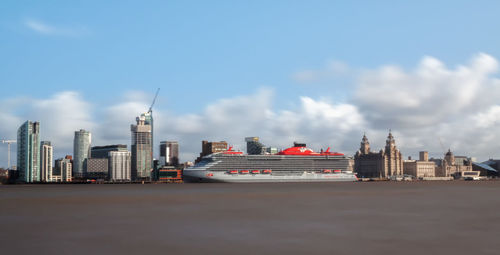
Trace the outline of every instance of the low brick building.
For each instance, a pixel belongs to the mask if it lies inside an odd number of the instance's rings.
[[[428,153],[425,151],[421,151],[420,154],[419,160],[405,160],[403,164],[404,171],[404,174],[411,175],[418,178],[421,177],[435,177],[436,170],[436,166],[435,162],[431,161],[428,160]]]

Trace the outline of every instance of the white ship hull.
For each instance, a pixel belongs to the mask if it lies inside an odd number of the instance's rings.
[[[308,173],[306,172],[301,175],[269,174],[231,174],[223,172],[214,172],[203,170],[186,170],[183,174],[185,182],[216,182],[239,183],[277,182],[327,182],[348,181],[352,182],[357,181],[356,175],[353,173]]]

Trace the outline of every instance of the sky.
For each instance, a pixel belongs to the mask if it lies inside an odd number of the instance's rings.
[[[154,108],[156,142],[167,140],[180,141],[181,161],[193,161],[201,149],[201,140],[226,141],[245,152],[244,136],[259,136],[267,146],[285,148],[295,141],[302,141],[315,150],[328,147],[352,155],[358,150],[360,140],[365,132],[375,152],[384,147],[387,133],[391,129],[404,156],[416,156],[420,150],[428,150],[431,156],[440,157],[449,149],[460,155],[472,156],[480,160],[499,158],[500,120],[500,36],[499,1],[271,1],[17,1],[4,0],[0,13],[0,139],[15,139],[18,127],[27,119],[41,121],[41,140],[52,140],[56,157],[72,154],[73,132],[82,128],[93,132],[93,145],[130,144],[130,126],[139,114],[148,110],[157,87],[160,92]],[[0,144],[0,167],[7,164],[6,144]]]

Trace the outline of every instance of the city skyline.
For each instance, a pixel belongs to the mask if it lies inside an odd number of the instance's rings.
[[[75,131],[75,137],[73,143],[73,155],[66,154],[66,157],[71,156],[77,155],[80,153],[75,153],[76,147],[80,148],[81,146],[77,144],[82,144],[81,138],[84,137],[80,134],[86,135],[88,140],[85,144],[86,148],[88,148],[88,156],[80,156],[84,159],[81,164],[83,165],[83,161],[88,158],[99,158],[102,156],[89,156],[91,155],[90,151],[98,148],[102,148],[106,150],[106,148],[121,148],[117,151],[122,152],[133,153],[134,149],[133,144],[138,135],[132,130],[137,129],[137,125],[131,124],[132,134],[132,142],[130,145],[118,144],[113,144],[101,145],[95,146],[91,144],[91,132],[86,130],[82,129]],[[175,153],[169,157],[177,157],[174,155],[179,155],[178,148],[179,145],[177,141],[161,141],[159,145],[158,151],[157,155],[161,155],[157,158],[152,158],[159,161],[161,166],[168,165],[172,165],[172,163],[168,163],[163,155],[166,154]],[[52,154],[53,147],[50,141],[42,141],[38,143],[42,144],[41,145],[38,151],[40,155],[39,161],[43,162],[42,152],[42,148],[48,145],[50,148],[50,164],[52,164],[54,160]],[[20,131],[25,125],[30,125],[35,122],[36,128],[36,132],[37,134],[35,139],[39,141],[40,139],[39,132],[40,134],[40,122],[36,121],[27,120],[18,130],[18,136]],[[353,155],[347,154],[346,155],[353,158],[361,151],[366,154],[366,148],[363,148],[363,144],[367,142],[366,131],[362,138],[362,147],[356,151]],[[451,148],[448,148],[448,151],[445,150],[443,156],[438,153],[431,153],[431,157],[436,160],[446,158],[444,157],[451,153]],[[246,137],[245,139],[246,145],[245,149],[247,154],[255,154],[248,152],[248,145],[249,138],[258,142],[260,138],[258,137]],[[175,152],[168,152],[165,146],[167,144],[175,144],[176,147]],[[399,160],[406,160],[404,159],[412,160],[410,159],[416,155],[410,154],[412,155],[407,155]],[[429,158],[429,152],[425,150],[423,151],[418,151],[418,155],[421,157],[422,153],[425,152],[427,158]],[[144,124],[144,113],[141,116],[136,118],[136,119],[138,125],[141,119]],[[387,139],[391,138],[394,144],[394,138],[392,135],[393,130],[389,129],[389,135]],[[277,152],[281,152],[283,149],[291,147],[288,145],[283,148],[269,147],[277,149]],[[463,157],[477,160],[477,158],[472,155],[468,155],[466,156],[460,156]],[[233,145],[231,143],[227,143],[226,146],[227,147],[234,151]],[[245,153],[243,149],[236,148],[236,150]],[[192,162],[195,160],[187,160],[183,162]],[[181,163],[178,158],[177,159],[176,163]],[[144,137],[143,140],[147,140],[149,138]],[[294,141],[294,147],[297,143],[297,141]],[[317,149],[322,151],[326,148]],[[83,172],[81,171],[77,169],[76,172]],[[387,144],[385,150],[388,151]],[[40,169],[44,166],[39,165]],[[307,146],[305,142],[303,146]],[[389,139],[385,141],[388,143]],[[266,145],[261,144],[262,147]],[[156,151],[153,147],[152,150]],[[43,176],[42,172],[39,173]],[[328,149],[332,149],[329,146]],[[267,152],[261,152],[265,154]],[[489,159],[493,159],[491,156]],[[129,151],[129,146],[131,151]],[[381,152],[384,150],[382,148]],[[338,151],[342,153],[344,152]],[[369,142],[368,145],[369,148]]]
[[[93,145],[130,144],[130,123],[150,106],[156,88],[162,88],[155,107],[154,157],[158,158],[159,140],[179,141],[181,161],[193,160],[198,154],[200,140],[227,141],[238,149],[245,151],[245,136],[258,136],[265,145],[284,148],[295,140],[307,142],[314,150],[327,147],[353,156],[365,131],[373,144],[383,144],[388,129],[392,129],[404,156],[416,156],[420,150],[428,150],[431,156],[442,156],[449,147],[458,155],[471,155],[481,161],[500,156],[500,149],[493,141],[500,138],[500,83],[499,79],[500,35],[493,33],[500,22],[496,17],[500,3],[488,1],[471,2],[455,1],[407,3],[354,1],[347,3],[285,1],[241,3],[217,2],[213,3],[153,2],[148,5],[117,2],[100,3],[89,1],[80,4],[60,2],[56,4],[38,3],[27,5],[7,0],[5,9],[0,10],[1,54],[3,58],[0,75],[0,119],[5,125],[0,126],[0,139],[15,139],[17,128],[27,119],[41,122],[41,139],[53,142],[55,159],[71,153],[73,132],[83,128],[92,132]],[[0,165],[7,166],[7,144],[0,145]],[[17,144],[12,144],[12,162],[15,163]]]

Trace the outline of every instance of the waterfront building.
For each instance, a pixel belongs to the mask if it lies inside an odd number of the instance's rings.
[[[196,159],[195,163],[199,162],[202,158],[203,157],[214,153],[223,152],[228,150],[228,145],[226,141],[214,142],[209,142],[205,140],[203,140],[202,143],[202,151],[200,154],[200,156]]]
[[[490,157],[490,159],[481,163],[477,163],[482,165],[480,167],[484,168],[487,166],[491,167],[489,169],[488,167],[487,174],[489,176],[499,176],[500,174],[500,160],[496,159],[491,159]],[[474,167],[474,161],[473,163],[473,169]],[[496,172],[496,173],[493,171],[494,169]],[[483,175],[483,171],[482,174],[480,175]],[[475,168],[474,170],[476,170]],[[477,170],[479,170],[478,168]]]
[[[427,151],[422,151],[418,154],[420,154],[419,160],[411,160],[411,159],[403,161],[404,174],[411,175],[418,178],[423,177],[435,177],[436,166],[435,162],[429,160]]]
[[[91,158],[108,158],[109,156],[109,152],[115,151],[119,151],[126,152],[128,151],[127,146],[128,145],[118,144],[116,145],[96,146],[92,147],[91,150]]]
[[[181,182],[182,180],[182,170],[173,166],[163,166],[158,169],[158,180],[156,181],[163,182]]]
[[[38,182],[41,180],[40,171],[40,142],[39,138],[40,128],[40,122],[33,122],[28,120],[20,126],[17,132],[17,163],[18,177],[20,181],[27,182]]]
[[[246,137],[245,139],[247,146],[247,154],[250,155],[260,155],[265,154],[267,149],[264,144],[260,143],[259,141],[259,137]]]
[[[41,158],[41,163],[40,167],[41,171],[41,181],[45,182],[49,182],[52,180],[53,164],[53,148],[50,141],[42,141],[40,146]]]
[[[72,171],[73,169],[72,164],[71,157],[66,156],[66,158],[61,158],[56,160],[55,162],[55,166],[54,171],[51,177],[50,181],[55,182],[71,182],[72,180]]]
[[[160,143],[160,162],[159,162],[161,166],[178,166],[179,164],[179,145],[177,141],[163,141],[161,142]]]
[[[493,159],[491,158],[486,161],[482,162],[482,164],[485,164],[500,172],[500,159]]]
[[[110,151],[108,156],[109,158],[109,181],[131,181],[131,152],[127,151]]]
[[[90,157],[91,141],[91,133],[83,129],[78,130],[80,131],[75,131],[74,142],[73,157],[74,155],[73,164],[74,164],[73,169],[74,173],[74,177],[79,178],[85,178],[86,172],[85,160]]]
[[[473,171],[472,164],[472,160],[471,160],[465,156],[454,156],[450,149],[445,155],[443,160],[436,161],[438,165],[436,168],[436,176],[441,177],[452,177],[459,178],[464,176],[464,174],[468,174]]]
[[[126,145],[120,144],[116,145],[96,146],[91,148],[91,159],[87,160],[88,175],[89,175],[91,179],[106,179],[112,181],[131,181],[131,152],[129,152]],[[107,171],[107,173],[103,172]]]
[[[90,179],[99,180],[107,180],[109,176],[109,162],[108,158],[87,158],[86,161],[86,172],[87,170],[86,178]]]
[[[378,152],[371,152],[370,148],[370,144],[366,135],[364,135],[360,144],[360,148],[356,153],[354,159],[355,171],[358,177],[367,178],[388,178],[392,176],[398,176],[403,175],[403,161],[401,152],[397,149],[394,137],[390,131],[386,141],[385,149],[382,149]]]
[[[222,152],[227,151],[228,147],[228,145],[226,141],[214,142],[202,141],[202,153],[204,156],[207,155],[219,152]]]
[[[151,178],[153,167],[153,151],[152,128],[152,117],[150,113],[144,113],[140,115],[142,116],[136,118],[136,125],[131,124],[131,133],[132,139],[131,143],[132,163],[131,175],[133,180],[147,180]]]
[[[478,171],[480,172],[480,176],[495,177],[499,176],[498,175],[498,171],[488,164],[487,163],[488,161],[481,163],[476,162],[472,161],[472,167],[473,171]]]

